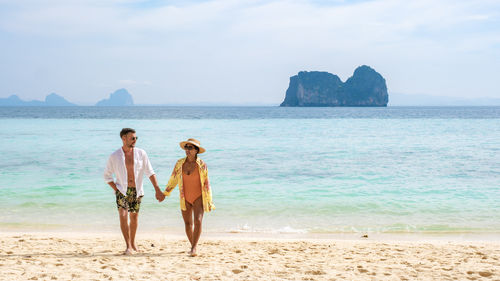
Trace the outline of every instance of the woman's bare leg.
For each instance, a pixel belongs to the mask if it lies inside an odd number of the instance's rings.
[[[186,203],[186,211],[182,211],[181,209],[183,219],[185,224],[185,231],[189,241],[192,246],[193,244],[193,225],[192,212],[193,210],[192,205],[187,202]]]
[[[201,234],[202,228],[202,221],[204,213],[202,196],[201,196],[193,202],[194,220],[194,229],[192,239],[192,243],[191,256],[195,256],[197,255],[196,250],[197,244]]]

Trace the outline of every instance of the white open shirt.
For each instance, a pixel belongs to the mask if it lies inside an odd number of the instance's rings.
[[[123,195],[126,195],[128,185],[127,176],[127,172],[125,164],[125,155],[121,147],[119,149],[112,153],[109,158],[104,173],[104,178],[106,183],[115,182],[118,189]],[[143,183],[143,176],[149,177],[155,174],[153,169],[149,161],[147,154],[144,150],[137,148],[133,148],[134,158],[134,169],[135,185],[137,192],[137,197],[144,196]],[[116,180],[112,177],[114,173]]]

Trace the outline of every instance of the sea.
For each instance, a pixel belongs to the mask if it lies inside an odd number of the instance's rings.
[[[199,156],[207,163],[216,210],[204,214],[203,227],[205,233],[321,234],[452,233],[500,234],[500,107],[473,107],[297,108],[270,106],[256,107],[135,106],[130,107],[0,107],[0,192],[0,231],[46,231],[119,232],[119,223],[114,194],[103,178],[103,171],[109,155],[121,146],[120,130],[125,127],[135,128],[139,138],[136,145],[147,152],[162,189],[166,185],[176,161],[185,155],[178,142],[195,137],[207,151]],[[178,188],[160,204],[156,201],[151,183],[145,178],[143,199],[139,219],[139,231],[183,234],[184,228],[180,210]]]

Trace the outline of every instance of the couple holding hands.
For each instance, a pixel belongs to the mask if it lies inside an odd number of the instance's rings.
[[[207,167],[204,161],[198,158],[198,154],[204,153],[205,149],[201,147],[200,142],[191,138],[186,141],[180,142],[180,147],[184,150],[187,156],[178,160],[174,168],[165,190],[162,192],[159,186],[153,169],[145,151],[134,146],[138,138],[134,129],[128,128],[123,128],[120,133],[123,144],[121,148],[112,153],[109,158],[104,173],[104,178],[106,182],[115,192],[121,230],[126,243],[125,255],[129,255],[138,250],[135,239],[138,223],[138,215],[142,198],[144,194],[143,185],[143,176],[148,177],[156,191],[156,199],[161,203],[179,184],[180,200],[180,206],[185,226],[185,231],[191,246],[189,253],[192,257],[197,255],[196,247],[201,234],[203,214],[214,209]]]

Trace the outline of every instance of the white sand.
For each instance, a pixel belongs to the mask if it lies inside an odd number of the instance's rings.
[[[285,280],[500,280],[500,241],[464,241],[448,242],[443,240],[421,241],[323,239],[319,240],[298,239],[256,239],[249,237],[236,239],[229,237],[202,237],[198,249],[199,257],[188,257],[189,243],[181,236],[172,236],[138,233],[138,245],[143,251],[132,256],[123,256],[124,243],[120,234],[76,233],[24,233],[0,233],[0,280],[7,280]]]

